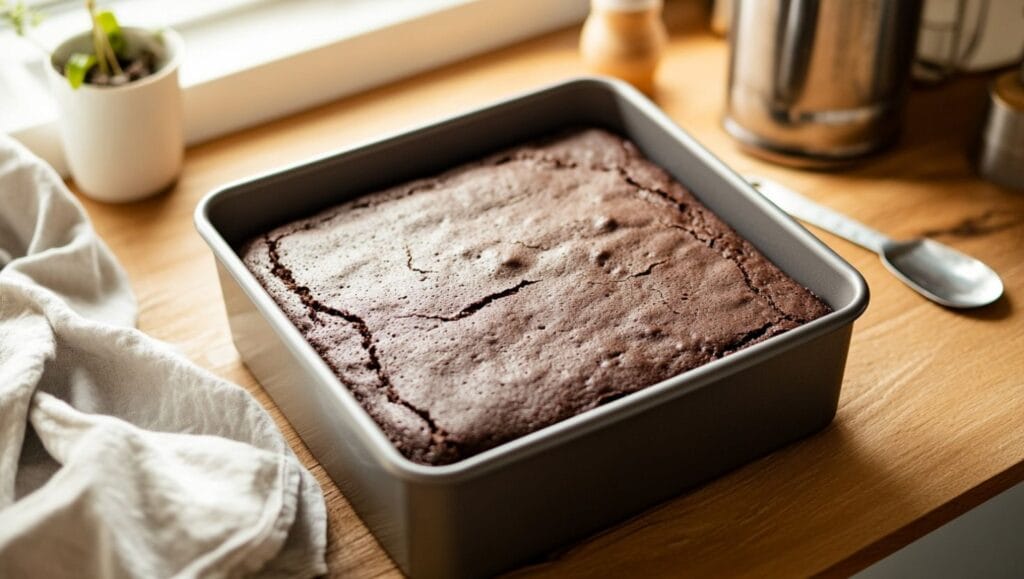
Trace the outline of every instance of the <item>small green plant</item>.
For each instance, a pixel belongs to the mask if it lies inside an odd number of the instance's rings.
[[[27,29],[38,25],[43,20],[43,14],[29,7],[22,1],[9,4],[7,0],[0,0],[0,20],[9,24],[13,29],[17,35],[25,37]]]
[[[90,16],[92,24],[92,34],[93,53],[73,53],[65,63],[64,74],[73,88],[78,88],[85,80],[86,76],[94,66],[99,68],[100,73],[106,76],[123,76],[124,72],[119,61],[119,57],[123,57],[125,48],[124,36],[114,14],[109,11],[97,11],[94,0],[86,0],[85,4]]]
[[[85,6],[90,16],[91,28],[92,52],[75,52],[65,62],[63,72],[72,88],[77,89],[86,81],[89,74],[94,68],[98,69],[99,76],[105,79],[131,79],[131,74],[127,76],[120,60],[126,59],[126,42],[120,26],[114,14],[108,10],[101,11],[97,9],[95,0],[85,0]],[[6,0],[0,0],[0,20],[8,23],[19,36],[27,37],[28,28],[38,25],[43,17],[41,13],[27,6],[23,0],[11,3]]]

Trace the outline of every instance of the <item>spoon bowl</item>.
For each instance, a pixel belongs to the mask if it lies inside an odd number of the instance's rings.
[[[888,240],[882,247],[881,257],[884,264],[891,272],[909,286],[938,303],[955,308],[972,308],[987,305],[997,300],[1003,294],[1003,285],[998,275],[983,262],[930,239],[922,239],[903,241]]]

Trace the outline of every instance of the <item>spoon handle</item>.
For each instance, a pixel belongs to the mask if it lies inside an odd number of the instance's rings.
[[[890,241],[887,236],[853,219],[817,203],[771,180],[754,176],[747,176],[746,179],[763,195],[784,211],[801,220],[815,225],[856,244],[881,254],[885,243]]]

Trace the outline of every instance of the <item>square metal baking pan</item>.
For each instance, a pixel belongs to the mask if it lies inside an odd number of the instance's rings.
[[[401,569],[415,577],[485,576],[531,560],[551,549],[594,532],[829,424],[835,414],[853,323],[868,305],[868,289],[859,273],[765,199],[631,87],[612,80],[585,78],[562,83],[425,126],[225,187],[208,195],[195,210],[197,228],[215,255],[234,342],[245,362]],[[599,126],[629,138],[777,265],[828,303],[834,312],[779,336],[462,461],[446,466],[422,466],[403,457],[244,266],[236,251],[244,241],[273,227],[365,193],[444,170],[482,155],[572,126]]]

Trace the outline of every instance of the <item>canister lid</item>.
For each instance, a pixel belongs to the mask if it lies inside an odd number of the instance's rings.
[[[1020,114],[1024,115],[1024,66],[1019,74],[1012,71],[1003,74],[994,81],[992,89],[993,94],[1009,107]]]
[[[626,12],[641,11],[653,8],[660,8],[662,5],[662,0],[592,0],[592,6],[594,9],[611,11]]]

